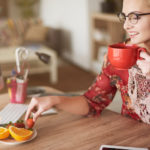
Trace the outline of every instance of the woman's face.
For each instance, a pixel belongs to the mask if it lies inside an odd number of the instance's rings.
[[[136,24],[131,24],[128,19],[127,17],[126,20],[124,24],[124,28],[128,34],[131,39],[131,43],[134,44],[143,44],[143,43],[150,46],[150,15],[146,15],[144,16],[140,16],[140,18]],[[148,2],[148,0],[124,0],[123,4],[123,8],[122,12],[125,13],[126,17],[129,13],[133,12],[140,13],[150,13],[150,6]]]

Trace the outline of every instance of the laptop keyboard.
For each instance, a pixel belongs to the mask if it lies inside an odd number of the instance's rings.
[[[6,105],[0,112],[0,124],[7,124],[11,121],[13,123],[17,122],[24,114],[26,112],[28,105],[24,104],[16,104],[10,103]]]
[[[10,103],[6,105],[0,112],[0,125],[8,124],[11,121],[13,123],[17,122],[25,113],[27,111],[28,105],[26,104],[18,104]],[[42,113],[41,115],[57,114],[57,110],[54,108],[52,108]]]

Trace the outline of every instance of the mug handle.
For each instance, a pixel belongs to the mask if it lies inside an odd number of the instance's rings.
[[[148,51],[144,48],[138,48],[137,55],[137,59],[142,60],[144,59],[141,57],[140,58],[140,53],[143,51],[144,52]]]

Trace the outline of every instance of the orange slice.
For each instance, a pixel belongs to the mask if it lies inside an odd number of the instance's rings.
[[[26,128],[18,128],[13,126],[9,126],[9,132],[13,138],[17,141],[23,141],[27,140],[32,136],[33,132],[33,131],[25,129]]]
[[[0,139],[6,139],[9,135],[9,130],[7,128],[1,127],[0,128]]]

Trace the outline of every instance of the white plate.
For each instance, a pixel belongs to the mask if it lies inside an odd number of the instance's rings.
[[[3,140],[0,140],[0,143],[10,145],[15,145],[20,144],[31,141],[32,140],[37,136],[37,132],[34,128],[33,133],[33,134],[31,138],[25,141],[16,141],[16,140],[12,138],[8,138]]]

